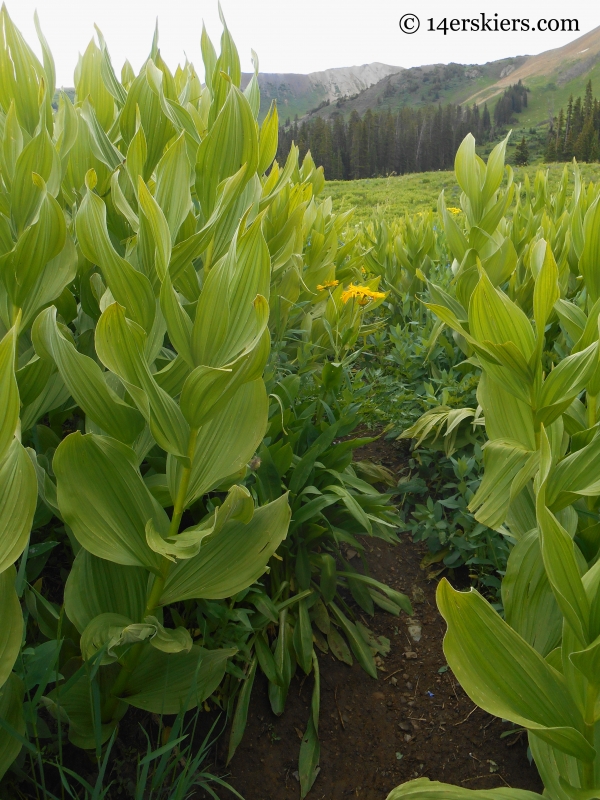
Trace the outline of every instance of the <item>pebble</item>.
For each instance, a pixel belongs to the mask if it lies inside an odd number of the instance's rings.
[[[374,692],[372,696],[374,700],[384,700],[385,698],[385,694],[382,692]]]
[[[413,641],[418,642],[421,640],[422,634],[422,628],[420,624],[415,623],[408,626],[408,631]]]
[[[410,722],[406,721],[401,721],[398,726],[401,730],[406,731],[410,731],[412,730],[412,726]]]
[[[408,659],[417,659],[417,653],[413,651],[407,651],[404,653],[404,657]]]

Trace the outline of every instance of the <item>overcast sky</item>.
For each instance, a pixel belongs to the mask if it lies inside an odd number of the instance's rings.
[[[309,72],[376,61],[407,67],[439,62],[480,63],[515,55],[534,54],[563,45],[600,24],[600,5],[590,0],[548,0],[533,2],[506,0],[492,4],[487,0],[458,0],[454,3],[441,0],[353,0],[222,0],[222,7],[240,53],[243,70],[250,71],[250,48],[257,50],[262,72]],[[148,54],[156,17],[159,21],[161,54],[172,68],[187,55],[201,71],[199,42],[203,18],[216,45],[221,32],[215,0],[19,0],[7,0],[8,11],[31,45],[39,51],[33,23],[33,12],[37,8],[41,23],[56,60],[58,85],[71,86],[78,52],[83,52],[94,32],[93,23],[97,23],[106,38],[115,67],[119,68],[127,57],[138,70]],[[443,19],[479,17],[483,11],[491,19],[496,12],[501,18],[578,18],[580,33],[538,32],[433,33],[426,30],[430,17],[436,25]],[[421,27],[414,35],[403,34],[399,27],[400,17],[412,13],[419,14]]]

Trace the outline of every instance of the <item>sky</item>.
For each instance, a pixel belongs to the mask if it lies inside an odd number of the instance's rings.
[[[480,63],[516,55],[534,54],[561,46],[600,25],[600,4],[586,0],[547,0],[535,2],[504,0],[492,3],[487,0],[458,0],[453,5],[445,0],[361,0],[221,0],[224,13],[240,54],[243,71],[251,71],[250,48],[258,52],[261,72],[309,72],[376,61],[406,67],[435,63]],[[31,0],[6,0],[7,10],[31,46],[40,53],[32,17],[36,9],[56,62],[58,86],[71,86],[78,52],[83,52],[94,33],[94,22],[103,31],[115,68],[119,69],[127,57],[137,72],[148,54],[157,17],[159,24],[161,54],[172,69],[187,56],[202,74],[199,41],[203,22],[216,45],[221,33],[216,0]],[[483,12],[488,18],[531,20],[577,18],[580,32],[498,31],[475,32],[427,31],[431,18],[435,28],[445,17],[449,26],[452,18],[480,19]],[[421,28],[411,35],[402,32],[398,23],[402,17],[418,14]]]

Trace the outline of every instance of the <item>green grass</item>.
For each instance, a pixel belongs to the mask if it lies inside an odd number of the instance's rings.
[[[342,212],[354,207],[355,213],[351,223],[357,223],[370,220],[375,212],[381,213],[388,219],[431,209],[436,211],[438,194],[444,188],[447,205],[459,206],[460,190],[453,171],[437,171],[389,177],[348,181],[327,181],[324,194],[332,197],[335,212]],[[535,164],[525,168],[515,168],[515,182],[522,182],[527,172],[532,183],[537,170],[541,168],[548,169],[551,191],[558,185],[565,164]],[[600,181],[600,164],[580,164],[581,174],[585,181]]]

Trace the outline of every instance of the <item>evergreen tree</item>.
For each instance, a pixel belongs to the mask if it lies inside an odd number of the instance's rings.
[[[529,152],[527,143],[525,137],[523,136],[520,143],[517,146],[515,150],[515,164],[518,166],[527,166],[529,159]]]

